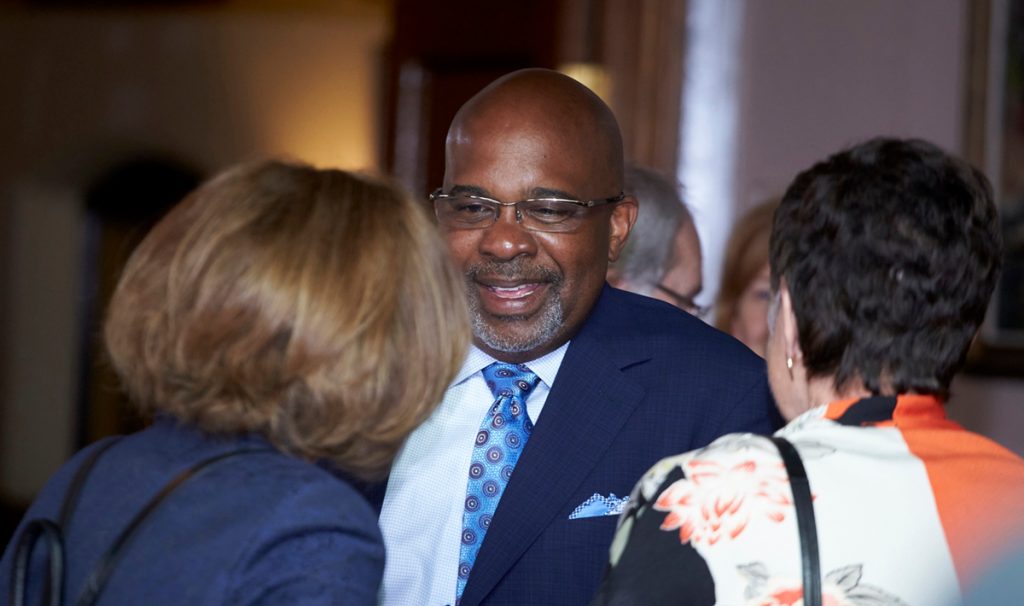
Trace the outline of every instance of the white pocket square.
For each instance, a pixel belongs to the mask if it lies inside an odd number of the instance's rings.
[[[619,498],[612,492],[606,497],[598,493],[595,493],[574,509],[568,519],[576,519],[607,516],[618,516],[622,511],[629,500],[629,496]]]

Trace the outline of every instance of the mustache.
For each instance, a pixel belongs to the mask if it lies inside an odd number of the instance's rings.
[[[466,269],[465,273],[467,280],[476,281],[480,276],[495,277],[511,280],[519,280],[533,282],[547,282],[557,285],[562,283],[563,279],[562,274],[556,270],[548,267],[531,264],[522,257],[517,257],[511,261],[501,262],[490,261],[472,265]]]

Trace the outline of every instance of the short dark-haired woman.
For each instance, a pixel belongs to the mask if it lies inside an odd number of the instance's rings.
[[[835,155],[796,176],[775,213],[770,250],[773,298],[767,359],[771,388],[788,425],[777,433],[795,447],[808,479],[818,539],[806,542],[819,548],[822,604],[888,606],[957,604],[974,578],[994,557],[1024,540],[1024,459],[947,419],[942,404],[984,315],[1000,266],[1001,242],[991,190],[983,174],[922,140],[875,139]],[[773,606],[804,604],[803,565],[813,558],[803,557],[794,500],[797,484],[779,456],[784,447],[758,435],[728,435],[699,450],[661,461],[640,480],[623,515],[611,551],[611,563],[596,604],[739,604]]]

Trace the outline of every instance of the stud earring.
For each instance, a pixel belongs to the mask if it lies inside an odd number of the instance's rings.
[[[793,370],[793,358],[791,357],[787,357],[786,362],[787,367],[791,381],[794,379]]]

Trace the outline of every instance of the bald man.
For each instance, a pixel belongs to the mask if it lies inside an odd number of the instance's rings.
[[[761,361],[742,345],[682,311],[661,302],[611,288],[604,282],[608,263],[618,257],[637,215],[636,200],[624,194],[621,132],[609,108],[587,88],[555,71],[525,70],[507,75],[485,88],[459,110],[448,132],[444,181],[430,199],[453,258],[465,275],[474,333],[474,346],[435,414],[410,437],[392,468],[380,519],[388,554],[382,594],[383,605],[586,604],[599,583],[618,515],[636,478],[664,455],[704,445],[727,431],[771,432],[772,406]]]

